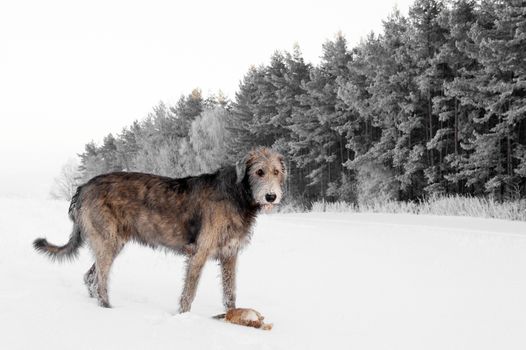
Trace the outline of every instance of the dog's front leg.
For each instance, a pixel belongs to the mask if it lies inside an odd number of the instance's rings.
[[[196,289],[198,284],[202,269],[207,259],[207,250],[198,250],[196,253],[187,259],[186,275],[185,279],[184,288],[180,300],[180,307],[179,312],[182,313],[190,311],[191,305],[194,299],[196,293]]]
[[[233,309],[235,308],[236,300],[236,273],[237,253],[233,255],[226,257],[222,257],[220,261],[222,277],[223,295],[223,303],[226,310]]]

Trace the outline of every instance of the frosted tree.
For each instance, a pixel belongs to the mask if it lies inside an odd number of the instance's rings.
[[[476,4],[474,0],[460,0],[455,2],[439,16],[439,24],[448,31],[445,34],[446,41],[434,59],[435,64],[442,67],[444,81],[442,94],[433,98],[433,110],[439,117],[439,125],[434,137],[428,144],[428,148],[438,150],[441,155],[441,176],[433,178],[428,188],[431,192],[464,193],[466,180],[458,176],[460,168],[468,161],[469,152],[461,146],[467,143],[473,134],[473,123],[469,120],[472,113],[477,113],[478,107],[472,104],[469,96],[473,93],[465,88],[470,85],[465,83],[480,66],[476,58],[468,52],[467,48],[473,46],[473,41],[469,35],[470,28],[474,25],[477,19]]]
[[[63,165],[59,174],[54,180],[50,194],[52,198],[57,199],[62,199],[70,201],[75,193],[77,188],[81,182],[81,174],[79,170],[79,165],[76,159],[71,158]]]
[[[338,88],[337,79],[348,74],[348,64],[351,60],[352,55],[348,52],[346,39],[339,33],[333,41],[327,41],[323,46],[323,52],[322,61],[319,67],[313,67],[310,71],[309,79],[302,84],[303,93],[297,97],[300,103],[301,108],[296,109],[292,115],[290,128],[293,134],[290,144],[292,157],[299,167],[307,170],[306,178],[310,187],[308,197],[313,196],[325,198],[330,184],[335,182],[332,186],[340,186],[343,172],[343,164],[347,159],[344,151],[346,143],[339,130],[340,126],[346,123],[349,115],[345,105],[338,95]]]

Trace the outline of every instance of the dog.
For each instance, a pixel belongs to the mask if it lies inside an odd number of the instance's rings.
[[[49,243],[43,238],[36,239],[33,243],[34,248],[58,261],[75,258],[81,245],[87,243],[93,254],[95,262],[83,277],[90,296],[96,298],[101,307],[110,307],[107,286],[108,275],[114,260],[127,242],[132,241],[154,248],[164,248],[186,256],[186,273],[183,290],[180,298],[179,309],[181,313],[190,311],[202,269],[206,261],[212,258],[220,262],[223,293],[223,303],[226,310],[234,309],[236,304],[236,268],[238,252],[249,243],[256,217],[262,210],[268,210],[281,202],[287,173],[284,157],[276,151],[263,147],[252,150],[241,160],[234,165],[222,167],[214,173],[182,178],[172,178],[133,172],[117,172],[96,176],[77,189],[69,208],[69,216],[73,223],[73,229],[67,244],[58,246]]]

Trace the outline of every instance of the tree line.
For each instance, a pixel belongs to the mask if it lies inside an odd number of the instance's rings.
[[[181,98],[173,107],[160,102],[144,120],[135,122],[116,136],[109,134],[99,146],[90,141],[80,156],[80,182],[98,174],[113,171],[142,171],[177,177],[212,171],[224,164],[235,162],[250,148],[261,145],[273,147],[287,156],[289,172],[287,187],[289,197],[306,204],[319,199],[361,202],[382,199],[415,200],[434,195],[488,195],[499,200],[524,198],[526,191],[526,1],[416,0],[405,17],[396,10],[383,22],[383,33],[369,35],[353,48],[341,33],[323,44],[320,62],[314,65],[305,61],[298,46],[290,52],[274,52],[268,64],[250,67],[232,101],[221,94],[205,98],[198,88]]]

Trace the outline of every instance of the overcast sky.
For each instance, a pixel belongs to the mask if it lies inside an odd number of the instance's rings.
[[[161,100],[171,103],[198,86],[207,94],[221,90],[232,98],[240,81],[250,65],[265,63],[275,50],[291,50],[294,43],[298,43],[307,61],[318,62],[322,43],[342,31],[352,45],[372,31],[380,32],[382,22],[396,5],[405,15],[412,0],[342,1],[325,0],[313,2],[304,0],[228,1],[40,1],[1,1],[0,9],[0,195],[47,197],[54,178],[68,159],[83,151],[84,145],[92,139],[99,143],[108,132],[117,133],[136,119],[141,119]]]

